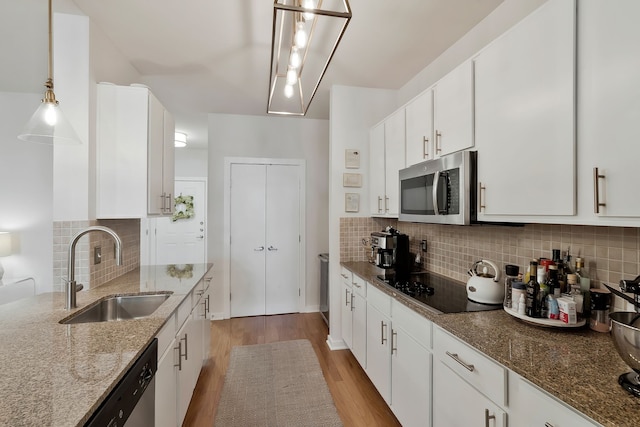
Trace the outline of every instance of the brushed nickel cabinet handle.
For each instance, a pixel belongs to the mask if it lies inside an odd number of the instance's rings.
[[[355,295],[352,291],[351,296],[351,311],[354,311],[355,308],[354,303]]]
[[[599,179],[604,179],[607,177],[604,175],[599,173],[598,167],[593,167],[594,190],[594,213],[599,215],[600,211],[600,207],[605,207],[607,203],[600,203],[599,186]]]
[[[389,210],[388,206],[389,198],[388,196],[385,196],[385,212],[388,212]]]
[[[181,372],[182,368],[181,360],[182,354],[182,343],[180,342],[178,342],[178,347],[174,347],[174,350],[178,350],[178,365],[174,364],[174,367],[178,367]]]
[[[545,422],[545,423],[544,427],[554,427],[553,424],[549,423],[550,422]]]
[[[474,365],[466,363],[459,358],[458,354],[454,353],[450,353],[449,351],[446,351],[446,354],[457,362],[470,372],[473,372],[475,368]]]
[[[494,414],[490,415],[488,409],[485,409],[485,427],[489,427],[489,424],[490,420],[495,420],[496,418]]]
[[[397,331],[394,331],[392,328],[391,341],[391,354],[397,353]]]
[[[344,279],[348,279],[348,275],[342,274],[341,275]]]
[[[480,181],[479,184],[479,191],[478,195],[479,201],[479,211],[482,211],[486,209],[486,207],[483,203],[483,199],[482,197],[483,193],[486,189],[486,188]]]
[[[181,341],[184,341],[184,349],[185,351],[184,356],[185,360],[188,360],[188,335],[186,332],[184,338],[181,338]]]
[[[260,247],[254,249],[254,251],[264,251],[265,247],[264,249],[264,246],[260,246]]]
[[[437,154],[441,152],[441,140],[442,134],[440,131],[436,130],[435,135],[436,135],[435,142],[435,153]]]
[[[268,248],[269,251],[275,251],[279,250],[277,248],[272,246],[271,244]]]
[[[428,157],[427,148],[429,140],[427,137],[423,137],[423,159],[425,159]]]
[[[381,213],[382,211],[381,205],[382,199],[379,195],[378,198],[378,213]]]
[[[382,321],[381,322],[381,345],[384,345],[387,340],[387,338],[385,338],[385,334],[384,333],[386,329],[387,324]]]
[[[347,289],[345,289],[345,306],[349,306],[349,290]]]

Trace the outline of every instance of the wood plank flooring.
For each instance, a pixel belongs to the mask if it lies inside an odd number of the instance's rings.
[[[382,427],[401,426],[349,350],[330,351],[326,343],[328,331],[320,313],[300,313],[296,314],[239,318],[211,322],[211,335],[210,358],[203,367],[183,425],[187,427],[212,427],[224,381],[224,377],[229,361],[230,350],[233,346],[257,344],[306,338],[310,341],[315,350],[339,414],[345,426],[378,426]]]

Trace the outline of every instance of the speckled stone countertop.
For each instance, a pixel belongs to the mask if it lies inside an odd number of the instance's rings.
[[[502,310],[471,313],[445,314],[436,314],[377,279],[378,270],[371,264],[364,262],[346,262],[341,264],[385,293],[390,295],[478,350],[604,426],[640,426],[640,399],[630,395],[617,384],[619,374],[632,371],[618,355],[610,334],[595,332],[587,327],[569,330],[544,328],[528,324],[511,316]]]
[[[64,309],[64,293],[47,293],[0,306],[0,418],[0,426],[54,426],[58,427],[83,425],[154,337],[170,316],[205,274],[210,266],[203,264],[194,264],[192,277],[179,279],[170,277],[165,266],[141,267],[97,288],[78,292],[77,297],[78,308],[70,311]],[[64,325],[58,322],[105,296],[160,291],[173,293],[150,317],[134,320]]]

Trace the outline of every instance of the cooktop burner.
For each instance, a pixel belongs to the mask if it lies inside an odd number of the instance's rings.
[[[445,277],[432,273],[426,272],[409,274],[409,280],[396,280],[395,274],[388,274],[376,276],[379,280],[414,299],[418,302],[440,313],[451,313],[485,311],[494,310],[502,308],[502,304],[492,305],[476,303],[468,300],[467,295],[466,288],[458,283]]]

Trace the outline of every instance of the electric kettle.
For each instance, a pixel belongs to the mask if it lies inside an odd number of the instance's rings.
[[[486,260],[481,260],[474,263],[468,272],[471,277],[468,279],[466,287],[468,299],[474,302],[486,304],[502,304],[504,297],[504,287],[500,282],[500,271],[493,262]],[[490,274],[487,265],[493,269],[494,274]],[[483,266],[480,274],[478,271],[478,266]]]

